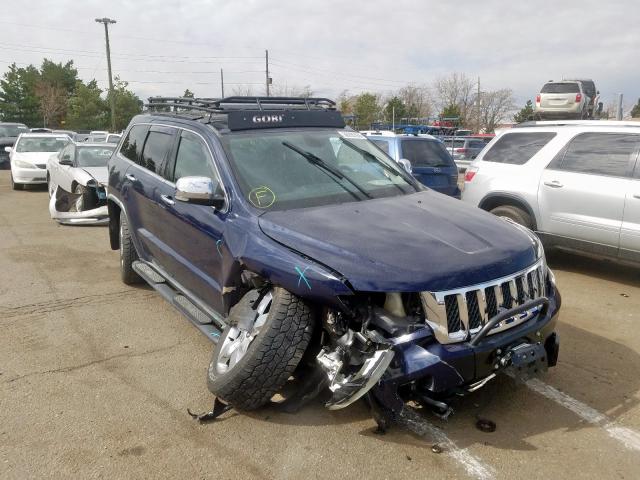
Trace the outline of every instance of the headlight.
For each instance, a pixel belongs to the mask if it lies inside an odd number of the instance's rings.
[[[20,160],[16,159],[13,161],[16,166],[20,168],[31,168],[31,169],[35,168],[33,164]]]

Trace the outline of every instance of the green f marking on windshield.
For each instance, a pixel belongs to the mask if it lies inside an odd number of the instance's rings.
[[[310,267],[308,266],[303,269],[305,270],[301,270],[298,266],[295,266],[295,269],[299,275],[298,282],[298,287],[300,287],[302,280],[305,283],[309,290],[312,288],[310,284],[305,275],[305,273]]]
[[[269,187],[265,186],[260,186],[250,191],[248,197],[249,201],[257,208],[265,209],[271,207],[275,203],[276,199],[276,195]]]

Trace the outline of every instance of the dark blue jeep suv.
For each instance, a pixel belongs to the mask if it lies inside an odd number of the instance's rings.
[[[554,327],[561,301],[538,238],[529,230],[427,189],[358,132],[348,129],[332,101],[319,98],[233,97],[222,99],[151,98],[147,113],[134,117],[109,163],[108,203],[111,247],[120,251],[122,280],[128,285],[144,279],[216,344],[208,371],[208,388],[222,401],[238,409],[251,410],[268,402],[292,376],[301,380],[292,398],[306,399],[323,390],[331,409],[343,408],[364,396],[389,417],[401,413],[405,400],[419,401],[447,415],[449,396],[472,392],[506,369],[527,377],[556,364],[559,346]]]

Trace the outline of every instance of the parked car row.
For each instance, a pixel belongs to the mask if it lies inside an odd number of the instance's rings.
[[[3,151],[9,156],[11,172],[11,185],[14,190],[21,190],[27,185],[47,184],[50,199],[49,210],[52,218],[62,223],[104,223],[108,221],[106,201],[107,161],[115,149],[116,145],[107,143],[74,142],[67,134],[51,133],[29,133],[20,133],[12,147],[6,146]]]

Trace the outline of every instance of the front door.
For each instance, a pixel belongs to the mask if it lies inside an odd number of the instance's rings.
[[[227,215],[209,206],[183,202],[175,199],[175,181],[182,177],[191,176],[202,176],[219,179],[214,166],[211,152],[202,138],[197,134],[182,130],[175,154],[168,164],[164,174],[169,183],[163,184],[156,193],[160,211],[158,221],[162,223],[165,255],[161,266],[178,284],[215,311],[223,314],[222,289],[222,262],[226,249],[223,238],[224,222]]]
[[[597,132],[579,134],[563,149],[542,173],[539,185],[538,195],[540,210],[540,220],[538,228],[541,232],[579,241],[589,243],[593,249],[605,254],[616,255],[618,250],[626,193],[634,160],[635,145],[633,135]]]

